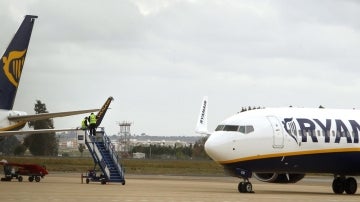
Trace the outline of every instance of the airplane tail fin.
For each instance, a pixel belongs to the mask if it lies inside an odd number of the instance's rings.
[[[22,71],[28,47],[34,23],[36,16],[30,15],[26,15],[25,18],[14,36],[4,54],[0,60],[0,109],[12,110],[14,102]]]
[[[108,109],[111,102],[112,101],[114,100],[113,97],[110,96],[106,101],[100,110],[96,115],[97,119],[96,123],[96,127],[98,127],[101,123],[104,116],[107,110]]]
[[[199,115],[196,127],[195,132],[201,134],[209,135],[209,133],[207,127],[207,120],[208,98],[206,95],[203,99],[202,104],[201,106]]]

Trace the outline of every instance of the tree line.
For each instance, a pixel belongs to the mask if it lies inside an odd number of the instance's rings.
[[[153,159],[207,159],[209,158],[206,153],[204,149],[204,145],[207,139],[207,137],[202,137],[193,144],[190,144],[186,146],[177,145],[173,146],[164,146],[153,144],[155,145],[143,146],[144,145],[139,146],[135,146],[131,149],[131,153],[136,153],[138,152],[146,154],[146,158]]]

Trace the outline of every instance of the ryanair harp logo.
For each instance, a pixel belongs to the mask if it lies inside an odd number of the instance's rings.
[[[2,60],[4,64],[3,69],[6,76],[10,82],[11,83],[16,87],[18,87],[19,80],[21,75],[23,66],[25,59],[26,49],[22,51],[11,51],[8,55],[8,57],[4,56],[3,56]]]

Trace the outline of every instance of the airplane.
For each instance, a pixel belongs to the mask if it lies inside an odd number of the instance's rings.
[[[68,116],[98,111],[101,109],[92,109],[71,111],[52,113],[44,113],[29,115],[25,112],[13,110],[16,94],[23,68],[34,23],[37,16],[33,15],[26,15],[19,28],[10,43],[1,59],[0,66],[0,138],[11,135],[34,134],[65,131],[71,131],[78,130],[77,128],[59,129],[26,130],[19,131],[26,125],[27,122],[32,121],[60,117]],[[100,115],[104,116],[104,111],[102,110]],[[109,102],[108,99],[105,104]]]
[[[308,173],[331,174],[335,177],[331,186],[335,194],[355,194],[357,190],[357,182],[355,176],[360,176],[360,146],[359,142],[360,124],[360,110],[348,109],[300,108],[293,107],[256,109],[238,113],[222,121],[212,133],[208,132],[207,125],[208,97],[204,97],[196,127],[195,132],[208,135],[208,138],[204,145],[206,153],[215,161],[224,167],[225,173],[243,179],[238,185],[238,192],[243,193],[254,193],[253,188],[249,178],[254,177],[261,181],[271,183],[295,183],[301,180]]]

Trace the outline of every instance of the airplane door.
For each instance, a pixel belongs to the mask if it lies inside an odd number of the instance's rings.
[[[77,140],[78,144],[84,144],[85,146],[85,139],[86,133],[85,135],[85,130],[78,130],[77,133]]]
[[[271,124],[273,131],[273,148],[283,148],[284,146],[284,136],[281,128],[281,124],[279,120],[274,116],[267,116],[268,119]]]

